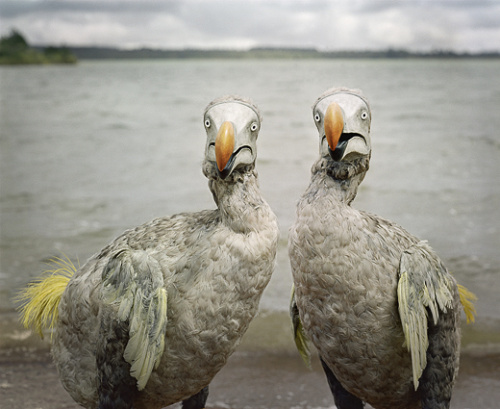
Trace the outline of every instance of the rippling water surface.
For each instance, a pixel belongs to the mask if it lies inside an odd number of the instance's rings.
[[[264,119],[259,139],[258,168],[263,193],[279,218],[282,233],[277,270],[260,304],[263,310],[286,311],[292,279],[286,253],[287,232],[294,218],[295,203],[308,184],[310,167],[318,152],[317,132],[311,116],[311,105],[326,88],[335,85],[361,88],[372,104],[372,163],[354,205],[402,224],[406,229],[431,243],[460,282],[478,294],[478,324],[500,327],[500,298],[498,294],[500,274],[500,174],[500,86],[498,61],[412,60],[313,60],[291,61],[188,60],[184,61],[130,61],[82,62],[75,66],[7,67],[0,68],[1,127],[0,132],[0,252],[0,313],[10,313],[14,307],[11,299],[17,289],[42,272],[46,258],[63,253],[82,263],[124,230],[160,216],[215,207],[201,170],[205,138],[202,120],[203,109],[211,99],[228,93],[251,97],[260,108]]]

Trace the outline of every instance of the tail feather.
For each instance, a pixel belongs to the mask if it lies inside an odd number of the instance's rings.
[[[52,331],[57,321],[58,313],[58,308],[61,297],[68,283],[75,272],[76,268],[72,262],[67,258],[54,258],[49,261],[53,264],[54,268],[45,271],[43,276],[31,283],[19,293],[16,300],[22,303],[19,309],[21,315],[20,320],[24,328],[30,328],[38,333],[43,340],[43,331],[47,329]]]
[[[465,315],[466,315],[467,323],[473,323],[475,320],[476,310],[474,306],[474,303],[477,299],[476,295],[470,291],[465,287],[461,285],[458,285],[458,289],[461,303],[464,309]]]

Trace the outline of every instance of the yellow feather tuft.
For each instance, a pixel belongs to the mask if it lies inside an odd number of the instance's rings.
[[[477,296],[462,285],[458,285],[458,289],[461,303],[464,309],[466,315],[467,323],[474,323],[475,319],[476,310],[473,302],[477,300]]]
[[[25,328],[30,328],[37,332],[43,340],[43,330],[48,329],[52,332],[58,317],[58,308],[61,297],[68,283],[77,269],[67,257],[63,258],[54,258],[49,261],[55,266],[54,268],[45,271],[42,277],[29,284],[26,288],[22,290],[15,300],[23,304],[18,308],[21,314],[20,321]]]

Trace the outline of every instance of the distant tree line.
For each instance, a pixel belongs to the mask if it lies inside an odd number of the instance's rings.
[[[384,50],[348,51],[320,51],[313,48],[276,48],[262,47],[245,50],[197,49],[157,49],[143,48],[126,50],[108,47],[70,47],[71,51],[80,59],[200,59],[409,59],[413,58],[426,59],[438,58],[459,59],[484,58],[500,58],[500,53],[493,52],[489,53],[458,53],[450,51],[412,52],[405,50],[388,49]]]
[[[16,30],[12,30],[9,35],[0,38],[0,64],[5,65],[30,64],[60,64],[77,63],[77,58],[73,52],[66,47],[47,47],[42,50],[36,49],[30,46],[22,34]]]
[[[452,51],[440,50],[425,52],[414,52],[396,49],[355,51],[320,51],[314,48],[289,48],[259,47],[246,50],[209,49],[159,49],[143,48],[126,50],[112,47],[75,47],[29,46],[23,36],[14,29],[11,34],[0,39],[0,64],[35,64],[58,63],[74,63],[79,59],[234,59],[387,59],[409,59],[413,58],[430,59],[435,58],[458,59],[485,58],[493,59],[500,58],[500,52],[468,53],[457,53]]]

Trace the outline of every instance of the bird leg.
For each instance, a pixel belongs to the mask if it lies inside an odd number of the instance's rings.
[[[187,399],[182,402],[182,409],[204,409],[208,397],[209,389],[207,385],[206,387],[196,394]]]
[[[338,409],[363,409],[364,404],[360,399],[353,395],[345,389],[337,379],[331,370],[323,360],[320,356],[321,363],[324,371],[326,375],[329,386],[334,398],[335,404]]]

